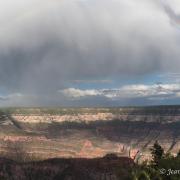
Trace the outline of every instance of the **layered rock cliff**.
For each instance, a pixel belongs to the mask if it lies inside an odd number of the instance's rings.
[[[175,154],[180,150],[180,106],[165,106],[163,107],[131,108],[86,108],[72,109],[60,108],[52,109],[44,108],[8,109],[1,111],[0,131],[1,129],[0,138],[1,152],[12,151],[14,144],[18,144],[27,153],[42,159],[53,157],[89,157],[87,158],[101,157],[109,153],[115,153],[121,156],[128,156],[137,161],[151,158],[149,149],[156,140],[163,146],[165,150]]]

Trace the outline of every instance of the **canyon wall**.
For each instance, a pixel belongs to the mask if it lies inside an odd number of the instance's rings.
[[[18,149],[17,144],[29,155],[44,159],[52,157],[89,157],[87,158],[101,157],[110,153],[115,153],[119,156],[128,156],[137,161],[142,161],[146,159],[151,159],[150,153],[150,149],[155,141],[158,140],[165,150],[175,155],[180,149],[180,108],[177,106],[169,106],[167,107],[132,108],[90,108],[68,109],[64,108],[55,110],[49,109],[32,108],[22,109],[5,110],[1,112],[0,131],[0,144],[1,152],[13,152],[13,144]]]

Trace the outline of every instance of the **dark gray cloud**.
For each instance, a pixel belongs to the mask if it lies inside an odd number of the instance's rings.
[[[180,25],[180,12],[178,15],[175,10],[174,11],[170,5],[165,2],[167,1],[164,2],[163,0],[161,3],[165,11],[171,20],[174,24],[175,25]]]
[[[71,0],[53,1],[31,0],[31,3],[27,0],[22,1],[16,0],[12,1],[8,0],[5,2],[0,2],[0,82],[0,91],[5,89],[6,94],[10,94],[21,93],[27,97],[22,96],[17,104],[27,104],[23,101],[30,103],[48,104],[63,104],[66,100],[58,94],[58,90],[69,88],[69,82],[83,79],[84,80],[108,79],[110,77],[115,77],[128,76],[129,78],[139,76],[143,76],[157,72],[177,72],[180,67],[179,56],[180,58],[179,45],[179,30],[173,27],[169,22],[169,17],[177,23],[179,18],[175,11],[167,5],[163,5],[164,9],[157,4],[154,0],[141,0],[137,1],[131,0]],[[11,105],[14,101],[14,96],[10,96],[12,100]]]

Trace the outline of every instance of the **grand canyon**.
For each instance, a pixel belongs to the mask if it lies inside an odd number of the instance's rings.
[[[180,146],[180,106],[158,106],[156,107],[146,107],[114,108],[32,108],[17,108],[1,109],[0,135],[0,148],[1,154],[12,154],[14,147],[18,151],[22,151],[32,158],[36,158],[41,160],[49,158],[93,158],[102,157],[107,154],[114,153],[121,157],[129,157],[136,162],[140,162],[151,159],[150,148],[156,140],[161,144],[165,151],[174,154],[178,153]]]

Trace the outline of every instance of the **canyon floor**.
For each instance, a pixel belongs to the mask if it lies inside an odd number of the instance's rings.
[[[180,150],[180,106],[159,106],[157,107],[146,107],[112,108],[5,108],[0,110],[0,150],[1,156],[17,159],[24,158],[28,160],[41,160],[51,158],[100,158],[108,154],[114,153],[120,157],[129,157],[136,162],[140,162],[151,159],[150,149],[156,140],[161,144],[165,151],[175,154]]]

